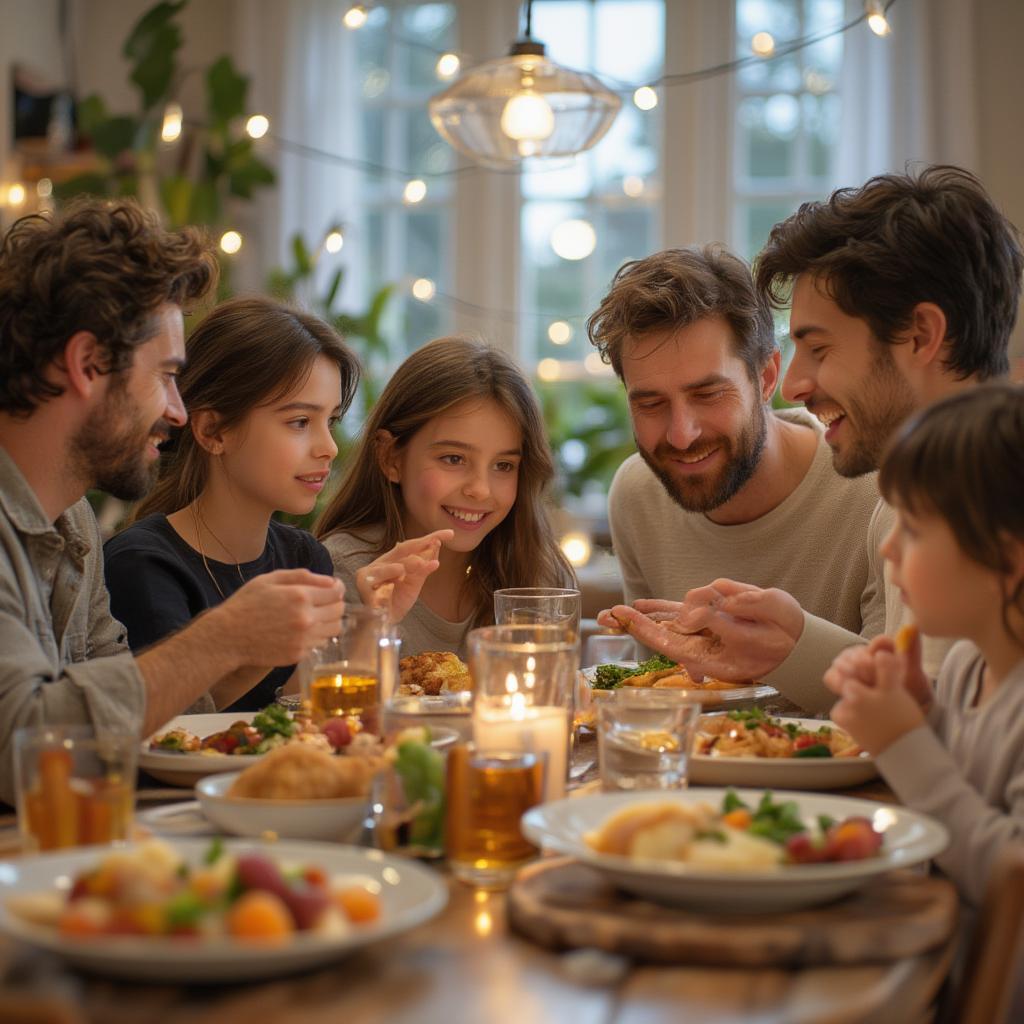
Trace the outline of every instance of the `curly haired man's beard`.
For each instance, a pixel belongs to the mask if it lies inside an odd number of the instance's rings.
[[[759,402],[754,406],[752,418],[735,439],[722,434],[712,438],[702,437],[691,447],[682,451],[664,443],[659,444],[652,453],[637,445],[639,453],[674,501],[686,511],[705,513],[720,507],[737,493],[748,481],[756,470],[763,452],[767,433],[767,422],[765,408]],[[711,476],[705,474],[682,477],[675,476],[667,464],[668,459],[692,456],[714,448],[725,448],[725,464]]]
[[[162,418],[151,424],[140,423],[138,407],[130,397],[124,383],[115,376],[112,380],[107,400],[102,408],[94,410],[71,443],[70,456],[76,472],[94,487],[124,501],[136,501],[147,494],[155,482],[158,471],[158,462],[149,460],[145,455],[150,438],[155,435],[169,436],[171,426]]]

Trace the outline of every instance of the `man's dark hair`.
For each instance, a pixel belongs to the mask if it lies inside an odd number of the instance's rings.
[[[1018,311],[1024,258],[1017,229],[1000,213],[977,178],[956,166],[935,165],[916,173],[880,175],[860,187],[836,190],[827,201],[804,203],[793,216],[775,226],[755,265],[757,290],[776,308],[788,304],[794,277],[809,272],[846,315],[863,319],[880,341],[889,343],[910,325],[914,306],[925,301],[939,306],[946,315],[949,350],[945,366],[958,379],[987,379],[1008,373],[1008,342]]]
[[[211,242],[195,227],[167,232],[156,217],[132,200],[76,200],[52,216],[32,215],[15,222],[0,245],[0,410],[19,416],[29,416],[38,405],[61,394],[63,389],[46,375],[48,366],[61,358],[69,338],[79,331],[91,331],[106,349],[105,373],[124,370],[132,364],[135,347],[153,335],[153,315],[165,302],[183,306],[203,296],[217,280],[217,265]]]
[[[699,247],[670,249],[623,265],[615,275],[611,287],[587,323],[588,337],[621,379],[622,375],[622,353],[625,340],[658,330],[680,328],[719,315],[728,322],[733,332],[735,354],[743,361],[752,380],[756,380],[776,347],[771,309],[754,288],[748,265],[718,244]]]

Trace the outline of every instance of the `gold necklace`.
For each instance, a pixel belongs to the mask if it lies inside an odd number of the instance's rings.
[[[234,563],[243,586],[246,581],[239,564],[225,544],[215,535],[198,511],[197,505],[194,501],[189,507],[190,508],[201,558],[207,573],[222,600],[226,600],[226,596],[211,570],[204,549],[202,541],[202,528],[206,529],[214,540],[227,553]]]

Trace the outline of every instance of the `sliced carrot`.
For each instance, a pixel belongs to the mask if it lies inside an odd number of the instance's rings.
[[[279,897],[265,890],[250,890],[242,895],[229,909],[226,916],[226,923],[229,934],[239,939],[248,941],[278,943],[285,940],[294,932],[295,928],[291,913]]]
[[[360,885],[335,891],[333,895],[336,904],[344,913],[349,920],[354,923],[367,923],[377,920],[380,915],[380,902],[379,897]]]
[[[751,823],[752,817],[750,811],[744,808],[738,808],[723,815],[722,820],[724,824],[736,829],[744,830],[748,828]]]

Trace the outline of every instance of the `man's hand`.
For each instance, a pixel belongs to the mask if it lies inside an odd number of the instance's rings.
[[[236,650],[239,663],[245,665],[278,666],[295,663],[303,659],[312,648],[339,634],[341,617],[344,611],[344,589],[342,583],[332,577],[300,569],[274,571],[255,577],[207,615],[217,617],[222,642]]]
[[[837,657],[826,675],[826,684],[841,697],[831,710],[831,719],[852,734],[858,743],[873,755],[880,755],[893,743],[925,722],[923,712],[915,696],[910,693],[906,684],[906,666],[903,658],[884,646],[872,652],[867,648],[856,648],[857,658],[847,658],[852,652],[848,650]]]
[[[763,589],[726,579],[718,579],[708,586],[689,591],[682,602],[659,600],[637,600],[633,606],[617,606],[600,614],[598,621],[627,631],[644,645],[679,662],[698,678],[703,675],[729,680],[758,679],[778,667],[792,651],[803,630],[803,611],[792,595],[777,589]]]
[[[439,553],[443,542],[452,540],[455,532],[451,529],[442,529],[420,537],[407,540],[395,545],[391,550],[356,572],[356,581],[361,600],[365,605],[386,608],[392,622],[400,622],[417,601],[426,578],[439,567]]]

